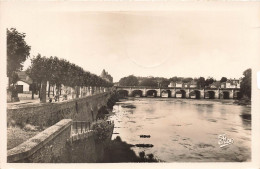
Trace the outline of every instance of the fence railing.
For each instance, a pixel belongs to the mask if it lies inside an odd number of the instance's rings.
[[[83,133],[90,130],[91,126],[91,122],[83,121],[73,121],[72,128],[71,133],[72,131],[72,135],[76,134]]]
[[[72,122],[71,135],[72,135],[84,133],[91,130],[92,123],[91,123],[92,122],[82,121],[74,121]],[[108,120],[106,122],[111,125],[114,124],[114,121]],[[99,121],[97,120],[93,122],[93,123],[97,123]]]

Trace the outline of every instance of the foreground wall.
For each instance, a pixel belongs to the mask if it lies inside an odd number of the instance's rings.
[[[67,149],[66,147],[67,141],[70,138],[71,132],[72,119],[64,119],[49,128],[48,128],[42,132],[30,139],[16,147],[10,150],[8,150],[7,157],[7,162],[32,163],[44,163],[57,162],[68,161],[67,156],[64,156],[65,153],[66,155]]]
[[[114,124],[111,124],[110,129],[109,127],[109,132],[107,140],[103,142],[99,142],[95,139],[93,131],[86,133],[80,134],[70,138],[68,142],[67,147],[68,153],[67,151],[68,156],[67,158],[70,163],[91,163],[102,162],[104,157],[104,149],[109,145],[113,132]]]
[[[7,111],[7,120],[8,124],[13,123],[18,125],[29,124],[42,127],[48,127],[58,122],[63,119],[71,119],[74,121],[78,120],[79,121],[87,121],[91,122],[95,120],[100,107],[105,106],[110,95],[107,91],[106,93],[102,93],[95,95],[76,99],[55,103],[48,103],[33,105],[27,105],[26,107],[9,109]]]
[[[16,147],[8,151],[7,158],[7,163],[63,163],[102,162],[104,155],[104,150],[108,145],[113,133],[114,124],[112,123],[109,128],[109,133],[106,141],[102,142],[95,141],[94,132],[91,130],[77,135],[71,136],[72,119],[64,119],[52,126],[30,139]]]

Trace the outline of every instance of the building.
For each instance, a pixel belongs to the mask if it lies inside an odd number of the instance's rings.
[[[167,86],[170,87],[175,87],[175,82],[171,81],[173,82],[169,82],[171,83]]]
[[[220,88],[221,84],[220,81],[215,81],[217,82],[214,82],[208,86],[211,88],[217,89]]]
[[[105,71],[105,70],[104,68],[100,76],[102,78],[109,82],[113,83],[113,77],[109,74],[107,74],[109,73]]]
[[[24,72],[26,71],[22,71],[17,73],[19,78],[19,80],[17,82],[16,86],[18,93],[30,93],[30,87],[32,84],[33,83],[31,78]]]
[[[221,88],[240,88],[241,80],[242,79],[230,79],[225,82],[221,83]]]
[[[183,88],[183,82],[176,82],[175,85],[175,87],[182,88]]]
[[[190,88],[197,88],[197,82],[194,80],[192,80],[189,85]]]

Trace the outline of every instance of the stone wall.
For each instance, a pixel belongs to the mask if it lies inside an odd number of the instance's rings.
[[[108,137],[107,140],[101,143],[95,141],[95,139],[92,131],[87,133],[85,133],[71,137],[70,141],[68,142],[67,147],[68,153],[67,151],[68,156],[67,158],[70,163],[91,163],[102,162],[104,157],[104,150],[109,144],[112,136],[114,125],[115,124],[111,124],[110,128],[110,132]]]
[[[102,93],[94,95],[66,101],[54,103],[48,103],[33,105],[26,105],[26,107],[19,108],[7,109],[7,120],[8,124],[13,123],[18,125],[29,124],[42,127],[48,127],[58,122],[63,119],[69,119],[81,121],[89,121],[91,122],[95,120],[98,112],[99,108],[107,104],[107,101],[111,93],[107,92],[108,93]]]
[[[107,139],[103,142],[98,142],[95,140],[94,133],[92,130],[77,135],[71,136],[71,131],[72,119],[64,119],[48,128],[34,137],[30,139],[16,147],[8,151],[7,158],[7,163],[83,163],[87,163],[102,162],[104,157],[104,149],[108,146],[112,136],[114,126],[113,122],[109,128],[109,133]]]
[[[42,132],[30,139],[16,147],[10,150],[8,150],[7,157],[7,162],[32,163],[41,163],[60,162],[64,162],[68,160],[68,156],[64,155],[67,151],[66,147],[67,143],[67,140],[70,138],[72,121],[71,119],[64,119],[49,128],[48,128]]]

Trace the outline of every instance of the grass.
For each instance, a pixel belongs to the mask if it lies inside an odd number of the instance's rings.
[[[19,145],[24,142],[33,137],[39,133],[39,131],[26,131],[18,127],[8,127],[7,130],[7,150],[11,149]]]

